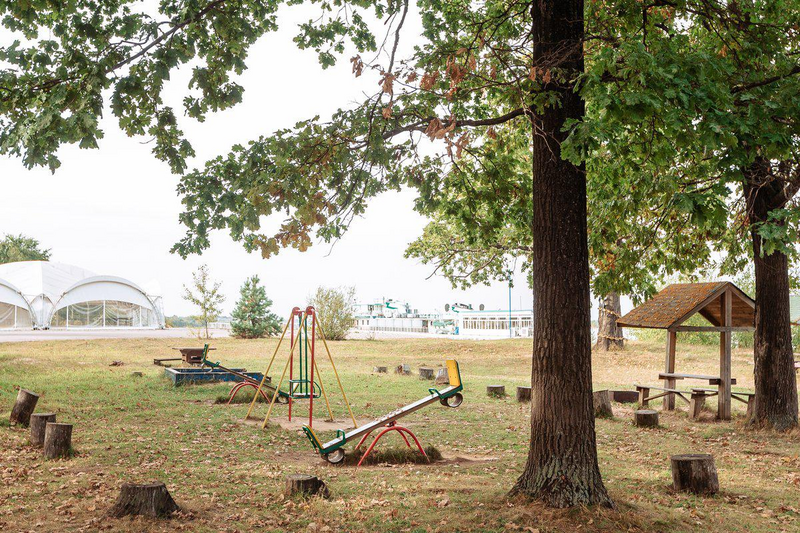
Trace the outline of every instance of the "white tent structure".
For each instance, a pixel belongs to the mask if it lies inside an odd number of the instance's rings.
[[[132,282],[122,278],[110,276],[99,276],[87,270],[67,264],[43,261],[27,261],[0,265],[0,329],[99,328],[164,328],[164,319],[160,296],[149,294]]]

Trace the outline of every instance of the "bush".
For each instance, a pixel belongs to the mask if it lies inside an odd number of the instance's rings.
[[[231,332],[234,337],[250,339],[274,335],[280,332],[280,321],[278,316],[270,312],[270,308],[273,302],[268,298],[264,287],[260,285],[259,276],[253,276],[245,281],[240,290],[240,297],[232,313]]]
[[[346,338],[348,332],[353,326],[355,318],[355,287],[329,288],[319,287],[310,299],[309,304],[314,307],[326,338],[330,340],[342,340]]]

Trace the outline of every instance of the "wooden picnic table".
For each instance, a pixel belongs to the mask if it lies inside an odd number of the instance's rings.
[[[720,385],[721,381],[721,376],[716,376],[695,374],[675,373],[669,373],[665,372],[659,374],[659,379],[666,380],[672,380],[693,379],[703,381],[708,381],[710,385]],[[735,385],[737,383],[736,378],[731,377],[731,385]]]

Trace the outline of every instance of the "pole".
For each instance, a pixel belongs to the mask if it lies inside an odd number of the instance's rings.
[[[509,337],[512,338],[513,336],[512,325],[511,327],[512,321],[512,310],[511,312],[512,304],[512,271],[510,270],[508,271],[509,293],[509,304],[508,317]]]
[[[313,408],[314,378],[315,356],[315,331],[316,315],[313,307],[309,306],[306,312],[307,317],[310,313],[312,317],[311,349],[311,356],[310,379],[309,388],[310,386],[310,392],[309,396],[310,400],[309,409],[309,428],[312,428],[313,420]]]

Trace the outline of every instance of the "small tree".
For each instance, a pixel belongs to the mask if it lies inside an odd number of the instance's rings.
[[[315,308],[326,338],[330,340],[341,340],[345,339],[354,322],[355,298],[355,287],[330,288],[319,287],[310,299],[309,304]]]
[[[22,261],[47,261],[50,257],[50,250],[42,249],[38,240],[20,234],[16,236],[12,235],[5,235],[0,242],[0,264]]]
[[[233,337],[249,339],[275,335],[280,332],[280,319],[276,314],[269,312],[273,302],[267,296],[265,288],[260,285],[259,276],[253,276],[245,281],[240,290],[240,297],[232,313],[233,320],[231,325]]]
[[[221,312],[220,305],[225,301],[225,297],[219,293],[221,282],[217,282],[211,279],[209,274],[207,265],[201,265],[192,275],[193,279],[191,289],[185,285],[183,298],[195,305],[200,309],[200,313],[194,317],[202,323],[205,331],[205,338],[209,339],[209,322],[215,321]]]

